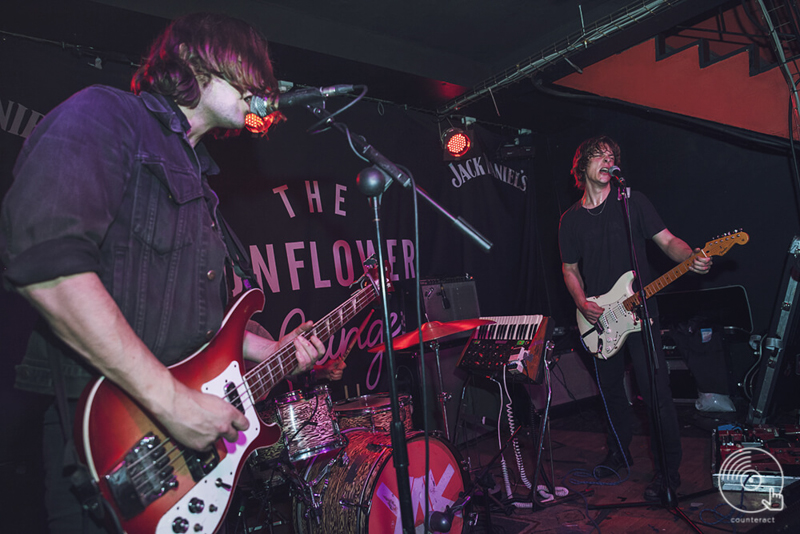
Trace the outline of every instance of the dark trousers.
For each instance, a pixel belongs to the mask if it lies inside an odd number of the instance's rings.
[[[45,476],[45,502],[47,514],[48,531],[52,534],[106,534],[106,530],[98,526],[83,509],[77,498],[72,492],[70,478],[64,474],[64,438],[61,423],[55,401],[48,408],[44,415],[43,432],[43,461]],[[72,421],[75,417],[76,401],[68,401]]]
[[[598,359],[596,363],[602,391],[604,395],[613,427],[623,448],[627,450],[632,440],[633,412],[625,392],[624,381],[626,362],[624,354],[626,350],[630,356],[638,386],[648,410],[648,417],[652,418],[652,406],[651,383],[648,370],[647,354],[643,341],[643,333],[639,332],[629,335],[622,350],[607,360]],[[658,410],[661,420],[663,432],[662,436],[668,471],[677,471],[680,465],[682,453],[678,419],[669,384],[668,368],[663,354],[660,331],[656,324],[653,331],[659,368],[656,374],[656,384],[659,402]],[[656,466],[659,466],[659,446],[655,424],[651,419],[650,424],[651,448]],[[620,449],[611,427],[609,428],[608,441],[609,449],[615,451]]]

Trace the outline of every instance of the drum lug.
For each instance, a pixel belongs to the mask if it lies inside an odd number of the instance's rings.
[[[392,446],[381,443],[375,442],[371,442],[367,444],[367,449],[371,452],[373,452],[383,450],[391,450]]]
[[[346,499],[339,499],[339,503],[342,507],[346,509],[355,508],[359,508],[363,510],[368,510],[369,506],[365,504],[357,503],[353,501]]]
[[[479,516],[477,512],[470,512],[468,516],[468,521],[467,521],[470,526],[470,527],[474,527],[478,524]]]

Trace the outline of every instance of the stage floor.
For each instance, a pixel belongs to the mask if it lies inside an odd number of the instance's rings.
[[[545,473],[556,485],[569,489],[569,496],[561,502],[533,509],[511,507],[505,492],[500,462],[488,469],[497,486],[492,494],[503,506],[493,506],[488,516],[481,495],[475,496],[471,512],[477,515],[477,524],[468,531],[478,534],[489,532],[507,534],[549,533],[556,534],[597,532],[609,533],[694,532],[689,524],[658,504],[640,507],[587,510],[587,505],[642,503],[642,493],[654,474],[647,427],[641,404],[635,406],[637,424],[631,450],[634,462],[629,474],[616,484],[613,479],[602,479],[598,485],[574,470],[589,471],[606,456],[603,416],[599,400],[589,398],[568,409],[554,412],[542,456]],[[704,532],[799,532],[800,528],[798,497],[785,494],[788,513],[761,512],[734,516],[720,493],[712,485],[712,429],[720,425],[743,421],[743,408],[736,414],[715,414],[697,411],[691,404],[678,404],[683,446],[682,483],[678,491],[680,509]],[[287,485],[276,485],[270,495],[263,480],[251,480],[237,487],[237,498],[226,521],[224,534],[264,533],[289,534],[306,529],[295,529],[292,501]],[[9,505],[0,526],[1,532],[35,534],[45,532],[41,502],[42,488],[35,469],[36,461],[19,464],[10,459],[6,464],[5,502]],[[458,447],[458,455],[469,461],[472,481],[499,451],[496,431]],[[537,449],[534,445],[531,428],[523,427],[518,434],[523,462],[528,479],[532,482]],[[527,501],[531,491],[522,483],[513,453],[507,448],[505,457],[514,496],[521,501]],[[763,494],[746,493],[750,509],[759,509]],[[342,513],[338,504],[322,507],[322,513],[331,516]],[[337,532],[358,532],[352,524],[340,529],[326,529],[326,534]],[[795,521],[799,524],[781,531],[775,528]],[[348,486],[339,476],[339,492]],[[738,494],[727,496],[737,504]],[[270,514],[267,497],[273,506]]]
[[[555,485],[569,490],[569,495],[558,502],[534,508],[513,507],[506,495],[500,462],[488,469],[497,485],[490,493],[503,507],[493,505],[487,518],[485,502],[480,493],[475,497],[471,511],[477,518],[477,524],[468,531],[476,534],[490,532],[509,534],[548,533],[556,534],[597,532],[612,533],[695,532],[689,523],[659,504],[588,511],[587,505],[626,505],[643,502],[643,491],[654,475],[645,418],[641,417],[631,448],[634,464],[627,475],[623,470],[621,482],[609,477],[599,481],[587,479],[581,471],[591,471],[606,455],[602,414],[592,402],[582,402],[581,410],[551,418],[550,435],[546,440],[542,458],[545,472]],[[691,405],[678,405],[684,451],[681,472],[682,483],[677,494],[681,511],[703,532],[762,532],[767,527],[779,527],[786,517],[764,511],[753,514],[734,514],[719,491],[713,487],[711,462],[712,446],[711,429],[737,420],[736,414],[718,414],[699,412]],[[267,508],[256,497],[244,495],[242,515],[238,521],[228,521],[228,534],[248,532],[270,532]],[[474,479],[499,451],[497,435],[493,433],[460,447],[460,455],[469,461]],[[295,529],[291,501],[284,490],[278,490],[273,497],[272,531],[278,534],[305,532],[306,528]],[[519,433],[521,454],[528,481],[532,481],[536,456],[530,428],[522,428]],[[508,447],[505,457],[512,489],[517,500],[524,501],[531,491],[522,483],[513,452]],[[745,504],[750,509],[760,509],[763,494],[745,493]],[[726,497],[740,508],[739,495],[728,492]],[[337,513],[323,507],[322,513]],[[635,409],[641,416],[642,406]]]

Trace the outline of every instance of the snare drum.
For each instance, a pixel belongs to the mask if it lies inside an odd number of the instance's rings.
[[[361,429],[345,430],[349,442],[344,449],[318,456],[311,460],[303,474],[317,507],[309,509],[308,504],[313,499],[294,499],[295,530],[300,534],[334,533],[347,534],[379,534],[399,531],[401,522],[396,473],[392,460],[391,438],[389,434],[369,432]],[[430,510],[442,512],[458,500],[469,478],[458,453],[449,443],[430,434],[430,455],[429,494]],[[418,532],[424,523],[425,502],[419,498],[424,495],[425,441],[422,431],[407,436],[409,465],[408,470],[415,527]],[[453,518],[450,534],[460,534],[464,529],[464,511],[458,511]]]
[[[389,432],[391,425],[391,400],[388,394],[383,393],[364,396],[337,401],[334,406],[334,410],[340,429],[365,428],[373,432]],[[413,428],[412,416],[413,408],[411,397],[407,395],[399,395],[400,414],[406,433],[411,432]]]
[[[290,458],[292,462],[303,460],[315,455],[342,447],[345,443],[334,415],[331,398],[327,386],[322,385],[307,393],[300,390],[295,390],[276,398],[275,402],[279,423],[283,430],[283,442],[288,448]]]

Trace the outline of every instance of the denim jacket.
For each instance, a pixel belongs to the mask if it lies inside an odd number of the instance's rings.
[[[188,125],[182,113],[163,96],[146,93],[138,95],[104,86],[93,86],[78,93],[47,114],[24,145],[14,169],[14,182],[4,201],[0,221],[0,257],[6,267],[4,278],[7,286],[21,286],[85,272],[96,272],[135,332],[162,363],[170,365],[189,355],[211,338],[221,325],[227,296],[224,275],[226,249],[216,216],[218,201],[205,176],[219,171],[201,144],[192,149],[185,136]],[[94,373],[84,361],[58,340],[41,319],[32,335],[22,364],[17,367],[16,387],[44,393],[53,392],[47,353],[54,351],[60,355],[69,397],[77,396]]]

